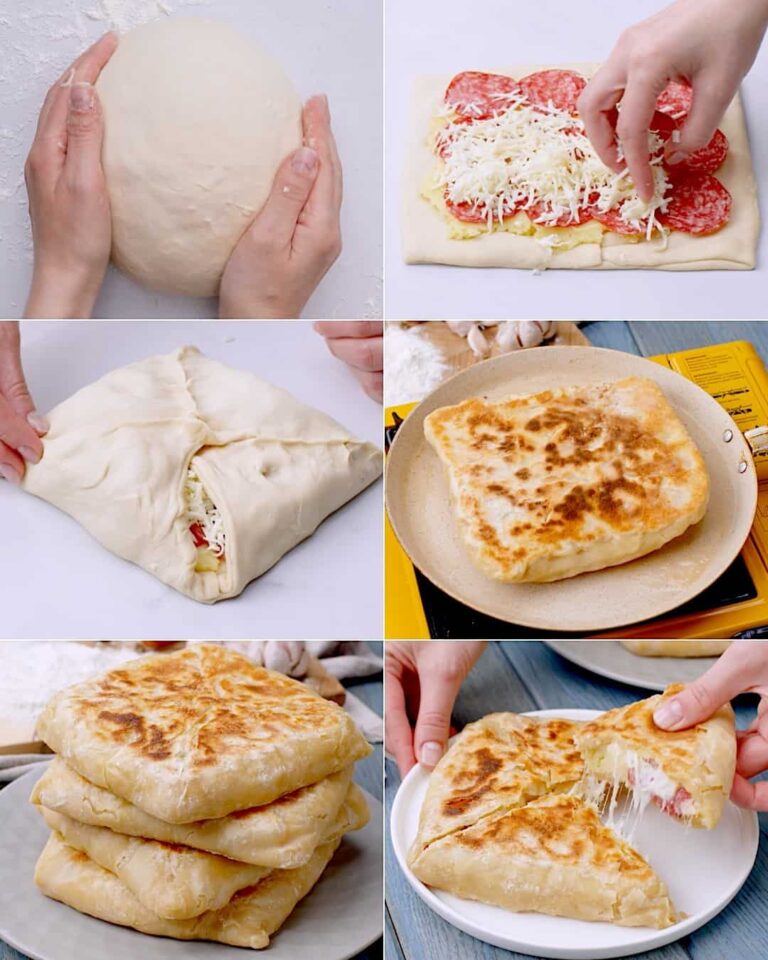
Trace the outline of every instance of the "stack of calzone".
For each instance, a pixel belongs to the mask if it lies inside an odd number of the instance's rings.
[[[201,645],[170,654],[142,658],[55,695],[39,719],[38,733],[58,754],[34,789],[31,799],[53,831],[37,863],[35,879],[42,892],[87,914],[146,933],[184,939],[206,939],[256,949],[263,948],[321,876],[346,832],[362,828],[369,817],[364,795],[352,781],[354,763],[371,751],[348,714],[293,680],[255,665],[226,647]]]

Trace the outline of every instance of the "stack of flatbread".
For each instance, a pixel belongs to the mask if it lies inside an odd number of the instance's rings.
[[[256,949],[263,948],[321,876],[346,832],[362,828],[369,818],[366,800],[352,780],[354,763],[371,751],[347,713],[292,679],[257,666],[226,647],[201,645],[171,654],[146,657],[62,691],[49,702],[38,723],[38,734],[58,755],[35,787],[31,798],[53,831],[37,863],[35,879],[43,893],[84,913],[147,933],[183,939],[206,939]]]

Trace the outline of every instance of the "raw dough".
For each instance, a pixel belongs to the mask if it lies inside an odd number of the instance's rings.
[[[291,395],[245,371],[238,371],[203,356],[192,346],[171,354],[152,357],[113,371],[70,397],[51,411],[43,460],[27,469],[22,487],[70,514],[109,550],[139,565],[169,585],[196,600],[210,603],[239,594],[246,585],[317,528],[322,520],[372,483],[382,473],[381,454],[372,444],[359,442],[329,417],[296,401]],[[226,534],[226,561],[218,571],[199,571],[182,489],[187,467],[191,463],[223,517]]]
[[[419,195],[436,162],[427,140],[431,122],[442,105],[445,90],[452,75],[418,77],[414,87],[401,219],[403,254],[406,263],[437,263],[474,267],[510,267],[528,269],[560,268],[581,269],[653,268],[669,270],[754,269],[759,226],[757,195],[740,95],[733,100],[720,125],[730,144],[729,157],[716,175],[733,195],[733,206],[730,221],[720,231],[708,236],[698,237],[674,231],[665,246],[658,238],[650,242],[628,242],[617,234],[605,234],[602,246],[595,243],[584,244],[569,250],[552,250],[531,238],[498,231],[470,240],[450,240],[445,220]],[[492,71],[516,77],[522,77],[550,66],[519,66]],[[596,73],[597,65],[574,64],[562,68],[575,70],[588,77]]]
[[[147,287],[199,297],[216,295],[224,266],[235,244],[266,199],[280,160],[301,145],[301,105],[298,95],[280,66],[226,24],[195,18],[172,17],[148,23],[124,35],[96,85],[105,114],[104,164],[111,205],[113,230],[112,262]]]

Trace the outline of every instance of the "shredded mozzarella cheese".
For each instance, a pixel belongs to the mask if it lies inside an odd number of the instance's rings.
[[[190,525],[194,523],[199,524],[208,543],[208,547],[215,556],[223,556],[225,549],[225,534],[222,516],[210,498],[202,482],[191,464],[188,468],[184,488],[185,501]]]
[[[626,171],[614,173],[600,160],[585,133],[581,120],[550,105],[546,110],[532,107],[522,97],[503,95],[514,103],[489,119],[467,121],[454,115],[438,135],[436,148],[443,161],[436,170],[434,183],[453,204],[467,204],[486,215],[488,229],[516,211],[527,211],[542,201],[547,208],[537,211],[535,222],[544,226],[554,226],[562,218],[575,225],[590,208],[602,214],[617,208],[619,217],[635,231],[650,239],[654,231],[665,232],[656,215],[666,210],[669,200],[665,197],[670,185],[659,154],[663,143],[656,133],[648,133],[655,190],[653,199],[647,204],[640,199]]]

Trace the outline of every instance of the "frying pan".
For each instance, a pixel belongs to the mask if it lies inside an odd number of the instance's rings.
[[[395,535],[415,566],[440,589],[471,608],[498,619],[543,630],[583,632],[612,629],[662,615],[698,595],[725,571],[739,552],[751,529],[757,502],[757,480],[751,451],[738,428],[716,400],[692,382],[652,361],[619,351],[597,348],[557,346],[510,353],[473,366],[446,381],[417,406],[400,427],[388,456],[386,479],[386,506]],[[614,381],[631,376],[647,377],[658,384],[700,450],[711,479],[710,501],[705,517],[685,533],[648,556],[620,565],[550,583],[502,583],[488,578],[474,566],[461,539],[450,501],[449,484],[440,460],[424,438],[423,421],[434,409],[480,396],[493,400],[550,389]]]

